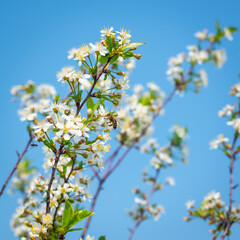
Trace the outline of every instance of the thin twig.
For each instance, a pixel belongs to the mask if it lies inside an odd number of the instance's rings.
[[[97,199],[102,188],[102,183],[103,185],[104,180],[100,180],[102,181],[99,181],[98,187],[96,193],[95,192],[94,196],[91,206],[90,211],[93,212],[95,208],[96,202]],[[83,231],[81,237],[83,240],[85,236],[90,224],[92,217],[90,216],[87,220]]]
[[[75,162],[76,160],[76,156],[75,156],[71,159],[73,160],[71,169],[68,176],[65,180],[65,184],[66,183],[68,182],[71,175],[74,169]]]
[[[111,170],[108,168],[111,167],[111,166],[113,160],[117,155],[123,146],[124,145],[120,144],[119,145],[116,149],[104,162],[105,166],[109,161],[111,164],[108,165],[107,171]],[[92,180],[96,177],[95,174],[94,172],[94,174],[91,178],[91,180]],[[96,174],[100,175],[99,174],[101,170],[97,170],[96,173]]]
[[[25,148],[22,153],[23,154],[19,154],[17,151],[18,159],[13,169],[6,180],[2,188],[1,187],[0,196],[1,197],[4,191],[4,190],[8,183],[11,178],[18,167],[19,164],[21,160],[27,151],[33,139],[33,136],[31,132],[29,132],[30,138]]]
[[[96,77],[94,77],[94,81],[92,86],[90,90],[85,98],[82,103],[78,106],[77,110],[76,115],[77,116],[84,105],[88,99],[91,95],[93,90],[94,89],[96,84],[101,76],[104,72],[106,68],[110,62],[113,56],[111,57],[109,57],[107,61],[101,70],[98,76]]]
[[[46,207],[46,213],[49,213],[50,211],[50,196],[51,188],[53,181],[55,178],[55,173],[59,159],[62,153],[62,150],[64,146],[62,145],[61,144],[57,153],[56,153],[54,165],[52,168],[52,172],[50,180],[48,184],[47,190]]]
[[[143,217],[145,212],[148,209],[145,207],[141,213],[141,216],[138,218],[136,223],[133,229],[130,229],[130,235],[128,240],[132,240],[133,236],[135,233],[137,229],[141,223],[145,218]],[[156,186],[158,177],[159,177],[160,169],[158,169],[157,171],[156,169],[156,174],[154,179],[154,183],[153,181],[152,186],[149,194],[147,198],[146,199],[147,202],[146,207],[149,204],[150,201],[153,194],[156,190]]]
[[[143,220],[143,218],[142,217],[138,218],[138,219],[133,229],[130,229],[130,233],[131,231],[129,238],[129,240],[132,240],[134,234],[136,230],[139,226]]]
[[[235,135],[232,143],[231,152],[230,160],[231,160],[229,169],[230,175],[230,181],[229,179],[230,185],[229,201],[229,205],[227,215],[227,222],[226,227],[223,234],[220,239],[221,240],[223,240],[227,235],[228,234],[231,227],[231,226],[234,222],[231,221],[231,215],[233,199],[233,193],[234,187],[233,182],[233,178],[234,164],[236,152],[234,149],[235,145],[239,135],[235,131]]]
[[[98,173],[98,171],[93,167],[95,166],[91,166],[91,168],[94,173],[94,175],[91,179],[91,180],[95,177],[97,177],[98,180],[101,181],[101,179]]]

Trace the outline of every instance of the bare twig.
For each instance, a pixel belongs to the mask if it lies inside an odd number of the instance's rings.
[[[108,162],[109,164],[107,168],[107,171],[109,171],[111,167],[113,160],[117,155],[123,146],[124,145],[120,144],[119,145],[116,149],[104,162],[105,166]],[[96,174],[98,174],[99,176],[100,170],[98,169],[95,174],[95,171],[94,174],[91,178],[92,181],[96,176],[97,178]]]
[[[226,227],[223,234],[220,239],[221,240],[223,240],[227,235],[228,234],[231,227],[234,222],[232,221],[231,220],[231,215],[233,199],[233,192],[234,188],[233,179],[234,163],[236,156],[236,151],[234,149],[238,136],[238,133],[235,133],[234,139],[232,144],[230,160],[231,160],[230,163],[229,171],[230,173],[230,188],[229,199],[229,203],[227,215],[227,222]]]
[[[138,219],[133,229],[130,229],[130,233],[129,240],[132,240],[134,234],[136,230],[142,222],[143,220],[143,218],[142,217],[138,218]]]
[[[147,209],[146,208],[146,207],[145,207],[141,213],[141,215],[137,220],[135,225],[133,229],[130,229],[130,235],[128,240],[132,240],[133,236],[135,233],[140,224],[144,221],[145,217],[144,219],[144,214]],[[152,186],[149,194],[147,198],[146,199],[147,203],[146,206],[149,204],[150,201],[153,194],[156,190],[156,186],[158,177],[159,177],[160,169],[159,169],[155,171],[157,172],[156,173],[154,181],[152,184]]]
[[[103,178],[101,181],[99,181],[98,187],[96,193],[95,192],[94,196],[91,206],[90,211],[93,212],[95,208],[96,202],[97,199],[101,190],[103,182],[104,182]],[[84,239],[85,236],[90,224],[92,217],[89,217],[87,220],[83,231],[81,237]]]
[[[4,190],[8,183],[11,178],[18,167],[19,164],[21,160],[27,151],[33,139],[33,136],[31,132],[29,132],[30,138],[25,148],[22,153],[23,154],[19,154],[17,151],[18,159],[13,169],[6,180],[2,188],[1,187],[0,196],[1,197],[4,191]]]

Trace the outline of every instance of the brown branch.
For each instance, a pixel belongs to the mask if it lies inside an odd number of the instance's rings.
[[[76,162],[76,156],[75,156],[71,159],[73,160],[71,169],[68,176],[65,180],[65,184],[66,183],[68,182],[71,175],[74,170],[75,160]]]
[[[142,217],[138,218],[138,219],[133,229],[130,229],[130,233],[131,231],[129,238],[129,240],[132,240],[134,234],[136,230],[139,226],[143,220],[143,217]]]
[[[104,181],[102,178],[101,182],[100,180],[98,186],[96,193],[95,192],[94,196],[91,206],[90,211],[93,212],[95,208],[96,202],[97,199],[99,195],[102,188],[102,185]],[[90,216],[87,220],[83,231],[81,237],[83,240],[85,236],[90,224],[92,217]]]
[[[104,164],[108,164],[106,163],[110,162],[109,167],[108,165],[107,171],[111,169],[108,168],[111,167],[112,162],[113,160],[117,155],[123,146],[121,143],[116,149],[104,162]],[[97,173],[99,176],[100,170],[97,170],[91,178],[92,181],[96,176]]]
[[[177,88],[175,88],[164,101],[162,105],[160,106],[158,111],[153,117],[151,121],[143,130],[139,137],[135,138],[135,139],[132,144],[132,145],[129,146],[118,160],[113,167],[106,172],[104,176],[99,183],[97,190],[94,196],[93,202],[91,206],[91,210],[89,211],[94,211],[95,205],[96,205],[96,201],[102,188],[103,183],[104,183],[111,174],[120,164],[126,156],[128,153],[135,145],[139,140],[145,133],[147,130],[147,129],[152,123],[158,115],[159,113],[164,107],[172,98],[175,94],[177,90]],[[84,238],[89,227],[91,221],[91,217],[89,217],[86,223],[82,234],[81,237]],[[121,149],[122,145],[121,144],[109,158],[109,161],[117,154],[120,149]]]
[[[23,150],[22,154],[19,154],[17,151],[18,159],[13,169],[9,175],[1,189],[0,193],[0,197],[1,197],[4,191],[4,190],[8,183],[11,178],[18,167],[19,164],[21,160],[27,151],[33,139],[33,136],[31,132],[29,132],[30,138],[24,150]]]
[[[60,202],[59,205],[56,207],[53,220],[53,231],[54,229],[57,215],[57,213],[61,204]]]
[[[156,187],[158,176],[159,178],[160,169],[158,169],[157,171],[156,169],[156,174],[154,179],[154,183],[153,181],[152,186],[149,194],[147,198],[146,197],[147,203],[146,205],[148,205],[154,192],[156,191]],[[140,224],[144,219],[143,217],[146,210],[146,206],[141,213],[141,216],[138,218],[136,223],[133,229],[130,229],[130,233],[129,240],[131,240],[136,231]]]
[[[233,179],[234,163],[236,156],[236,151],[234,149],[236,142],[238,138],[238,133],[235,132],[235,134],[231,149],[231,153],[230,160],[231,160],[229,169],[230,175],[230,181],[229,179],[230,185],[229,201],[229,205],[227,215],[227,222],[226,227],[223,234],[220,239],[221,240],[223,240],[227,235],[228,234],[231,227],[234,222],[232,221],[231,220],[231,215],[233,199],[233,189],[234,191]]]
[[[106,68],[110,62],[113,57],[114,56],[110,57],[109,57],[107,61],[101,70],[98,76],[93,77],[94,79],[93,85],[92,86],[89,92],[83,101],[77,108],[76,116],[77,116],[84,105],[89,97],[91,96],[92,92],[95,87],[96,84],[101,76],[104,72]]]
[[[97,177],[98,180],[101,181],[101,179],[99,175],[99,172],[93,167],[95,166],[91,166],[91,168],[94,173],[94,174],[91,179],[92,180],[95,178],[93,177]]]
[[[50,211],[50,194],[51,188],[53,181],[55,178],[55,173],[59,159],[62,153],[62,150],[64,146],[62,145],[60,145],[58,152],[56,154],[54,165],[52,168],[52,172],[50,180],[48,184],[47,192],[46,205],[46,213],[49,213]]]

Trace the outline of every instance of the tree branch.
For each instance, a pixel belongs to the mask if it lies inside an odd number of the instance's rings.
[[[13,169],[9,175],[1,189],[0,193],[0,197],[1,197],[9,181],[18,167],[19,164],[21,160],[27,151],[33,139],[33,136],[31,132],[29,132],[30,138],[26,146],[21,155],[20,155],[17,151],[18,159]]]
[[[53,181],[55,178],[55,173],[59,159],[62,153],[62,150],[64,146],[62,145],[60,145],[58,152],[56,154],[54,165],[52,168],[52,172],[50,180],[48,186],[47,191],[46,206],[46,213],[49,213],[50,211],[50,196],[51,188]]]
[[[84,105],[89,97],[90,97],[95,86],[101,76],[105,70],[105,69],[108,65],[113,57],[113,55],[111,58],[110,56],[105,64],[97,77],[94,77],[94,81],[92,86],[89,92],[86,97],[83,101],[77,108],[76,116],[77,116]]]
[[[234,222],[231,221],[231,214],[233,199],[233,189],[234,191],[233,179],[234,163],[236,156],[236,151],[234,149],[236,142],[238,138],[238,133],[235,132],[235,135],[232,143],[230,160],[230,165],[229,169],[230,175],[230,181],[229,179],[230,185],[229,201],[229,205],[227,215],[227,222],[226,227],[223,234],[220,239],[221,240],[223,240],[227,235],[228,234],[231,227],[231,226]]]

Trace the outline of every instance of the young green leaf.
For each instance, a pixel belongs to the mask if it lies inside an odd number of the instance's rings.
[[[87,99],[87,106],[88,110],[89,108],[93,109],[94,105],[93,99],[90,97]]]
[[[76,231],[84,229],[82,228],[71,228],[73,229],[69,229],[68,232]]]
[[[136,48],[136,47],[147,43],[136,42],[134,43],[130,43],[122,47],[121,50],[125,50],[129,48]]]
[[[94,213],[91,212],[86,210],[82,210],[75,212],[72,217],[67,226],[66,226],[68,229],[72,227],[76,224],[84,219],[89,217],[93,215]]]
[[[73,216],[74,211],[69,201],[66,201],[65,204],[65,208],[63,214],[62,222],[62,226],[64,229],[67,225],[68,226],[69,223]]]
[[[106,237],[104,236],[100,236],[98,240],[106,240]]]

